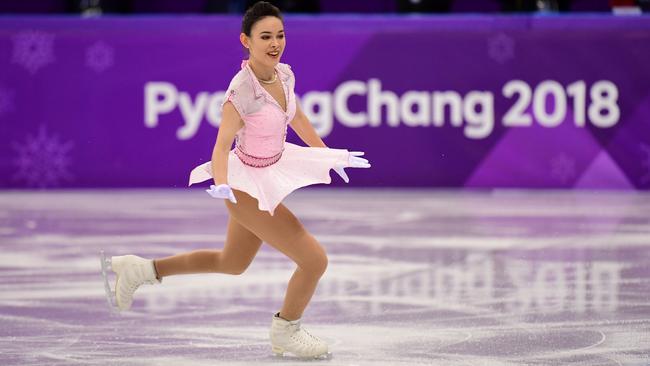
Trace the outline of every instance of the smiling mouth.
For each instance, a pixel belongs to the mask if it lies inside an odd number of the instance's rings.
[[[267,53],[269,56],[275,57],[279,56],[279,51],[276,51]]]

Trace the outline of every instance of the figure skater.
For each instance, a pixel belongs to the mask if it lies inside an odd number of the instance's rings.
[[[173,275],[203,273],[241,274],[246,270],[264,241],[287,256],[298,265],[289,282],[282,307],[272,318],[270,333],[272,352],[279,356],[289,353],[302,358],[326,358],[331,355],[325,342],[307,332],[301,325],[301,318],[328,263],[325,250],[292,213],[281,202],[287,195],[298,188],[317,183],[330,183],[329,169],[335,170],[345,182],[349,181],[343,169],[347,167],[370,168],[368,161],[360,157],[364,153],[326,147],[297,103],[294,91],[294,74],[289,66],[279,62],[286,46],[282,15],[279,9],[267,2],[258,2],[247,10],[243,18],[240,40],[249,53],[249,59],[242,62],[240,71],[234,76],[224,97],[222,108],[222,118],[211,161],[196,167],[190,174],[189,185],[212,178],[214,182],[207,191],[212,197],[224,199],[229,215],[226,240],[223,250],[198,250],[159,259],[151,260],[132,255],[116,256],[108,260],[102,255],[102,270],[106,281],[106,271],[110,268],[117,274],[114,295],[105,281],[109,301],[122,310],[130,309],[133,299],[133,294],[140,285],[161,283],[162,278]],[[288,124],[308,147],[303,147],[285,142]],[[236,146],[231,151],[233,140]]]

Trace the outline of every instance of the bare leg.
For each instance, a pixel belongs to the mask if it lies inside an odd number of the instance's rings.
[[[288,320],[295,320],[301,317],[313,294],[320,278],[326,270],[327,264],[327,256],[324,249],[311,234],[307,232],[300,222],[284,205],[280,204],[276,209],[273,216],[266,212],[258,209],[256,200],[244,192],[234,190],[238,203],[233,204],[226,200],[226,205],[232,217],[262,240],[289,257],[298,265],[289,282],[283,306],[280,313],[282,317]]]
[[[215,273],[238,274],[243,273],[252,261],[259,249],[262,242],[260,239],[231,217],[229,218],[226,242],[223,250],[199,250],[183,253],[168,257],[154,260],[154,264],[159,278],[172,275],[202,273]]]

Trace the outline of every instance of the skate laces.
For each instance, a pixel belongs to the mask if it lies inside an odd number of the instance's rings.
[[[300,327],[300,324],[298,324],[294,332],[291,336],[291,338],[306,346],[312,349],[318,347],[319,343],[323,342],[317,337],[313,335],[305,329]]]
[[[140,285],[145,284],[153,285],[158,282],[154,279],[148,278],[147,273],[146,264],[132,264],[129,268],[134,276],[131,279],[135,280],[129,283],[128,286],[129,291],[133,293]]]
[[[303,332],[308,336],[312,338],[312,340],[319,342],[322,341],[319,338],[313,335],[305,329],[302,329],[302,333]]]
[[[301,333],[316,341],[320,341],[320,339],[313,335],[304,328],[303,329],[302,325],[300,321],[292,325],[294,328],[294,334],[296,334]]]

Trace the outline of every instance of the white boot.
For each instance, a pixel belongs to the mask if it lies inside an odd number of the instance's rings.
[[[115,286],[115,298],[117,305],[120,310],[129,310],[133,301],[133,294],[141,284],[156,284],[162,282],[156,278],[156,273],[153,260],[143,258],[133,255],[126,255],[124,256],[115,256],[111,258],[111,265],[113,272],[117,273],[117,278]]]
[[[328,347],[326,343],[320,339],[312,335],[302,328],[300,319],[292,321],[289,321],[279,317],[279,313],[274,315],[271,326],[270,335],[273,354],[277,356],[283,356],[285,352],[289,352],[300,358],[330,358],[332,354],[328,352]]]

